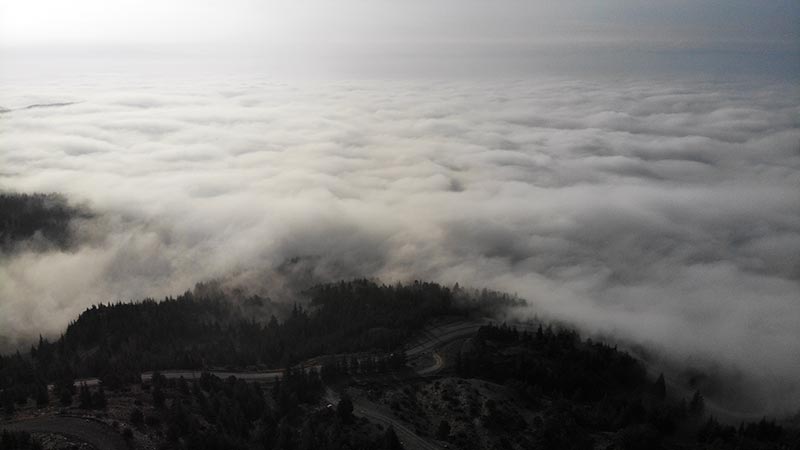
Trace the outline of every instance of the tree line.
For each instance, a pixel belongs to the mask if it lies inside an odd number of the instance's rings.
[[[0,251],[9,251],[16,247],[20,242],[34,238],[38,236],[40,245],[52,245],[59,248],[67,248],[71,243],[70,223],[73,219],[92,217],[87,210],[69,204],[65,198],[58,194],[39,194],[0,193]]]
[[[460,354],[456,362],[456,373],[463,377],[489,380],[506,385],[533,408],[544,410],[536,431],[537,444],[543,448],[588,449],[595,448],[592,436],[601,433],[614,433],[615,439],[612,448],[624,450],[654,450],[679,445],[690,448],[782,450],[800,444],[800,434],[785,430],[773,420],[743,423],[737,428],[707,416],[703,396],[697,391],[688,400],[669,392],[663,374],[653,380],[649,378],[643,365],[627,353],[607,344],[582,339],[573,329],[540,325],[536,331],[521,331],[506,325],[488,325],[479,330],[470,349]],[[488,414],[481,418],[487,426],[512,435],[521,424],[515,417],[505,417],[499,409],[488,407]],[[693,436],[686,442],[686,434]]]

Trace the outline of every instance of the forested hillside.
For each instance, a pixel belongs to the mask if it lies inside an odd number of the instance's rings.
[[[800,435],[797,430],[785,430],[773,420],[764,419],[735,426],[721,423],[706,411],[705,400],[699,391],[686,398],[669,388],[663,375],[653,379],[648,377],[643,364],[615,346],[583,339],[572,329],[541,326],[534,332],[517,330],[511,326],[491,326],[482,327],[473,340],[471,348],[459,354],[455,373],[462,378],[475,378],[500,383],[508,387],[524,408],[539,411],[540,416],[533,430],[523,421],[495,405],[489,405],[483,419],[488,427],[499,431],[498,436],[529,436],[527,443],[535,448],[588,450],[601,447],[604,440],[610,449],[641,450],[667,448],[734,449],[797,449],[800,444]],[[456,442],[462,449],[473,449],[468,440]]]
[[[474,295],[432,283],[414,283],[406,285],[381,285],[366,279],[314,287],[306,293],[309,300],[306,307],[295,305],[282,321],[273,316],[258,317],[251,314],[254,309],[243,310],[241,305],[258,305],[268,301],[259,297],[232,299],[220,290],[196,289],[204,295],[189,292],[159,302],[149,299],[139,302],[92,306],[71,323],[61,337],[53,342],[43,337],[27,354],[0,356],[0,387],[5,398],[22,401],[27,397],[33,398],[49,383],[70,383],[74,378],[100,377],[107,387],[114,388],[128,382],[135,382],[143,370],[198,369],[213,367],[242,367],[283,368],[315,356],[347,352],[370,351],[387,352],[397,348],[430,319],[444,315],[465,315],[482,313],[481,306],[508,304],[517,300],[503,294],[484,292]]]
[[[90,216],[89,212],[69,204],[63,196],[56,194],[32,194],[0,193],[0,251],[9,251],[24,241],[38,238],[37,245],[50,245],[60,248],[64,248],[70,245],[71,234],[69,226],[72,219]]]
[[[349,391],[364,401],[380,403],[403,423],[413,424],[415,435],[466,450],[522,448],[563,449],[793,449],[799,442],[797,432],[768,419],[734,426],[718,422],[706,412],[701,392],[687,399],[668,388],[663,376],[650,379],[642,363],[614,346],[582,339],[574,329],[542,323],[537,330],[521,330],[505,325],[483,325],[455,347],[442,341],[436,357],[449,359],[434,376],[418,374],[406,366],[406,352],[397,351],[436,317],[461,318],[459,323],[470,323],[470,317],[484,317],[489,309],[518,304],[517,298],[489,291],[471,292],[430,283],[383,285],[366,279],[317,286],[307,291],[304,303],[291,305],[282,317],[257,315],[274,309],[270,300],[259,297],[235,298],[205,284],[176,298],[94,306],[86,310],[53,342],[43,338],[27,352],[0,357],[0,398],[5,416],[12,417],[16,409],[52,411],[52,405],[125,421],[133,427],[120,430],[126,439],[156,440],[165,449],[282,449],[403,448],[394,430],[354,416]],[[287,368],[281,380],[269,387],[232,378],[224,380],[206,372],[198,380],[168,379],[156,372],[149,383],[141,380],[142,371],[165,369],[211,370],[215,368],[242,369]],[[325,355],[321,369],[291,369],[297,362]],[[101,386],[75,385],[75,378],[100,376]],[[344,393],[336,406],[325,406],[331,389]]]

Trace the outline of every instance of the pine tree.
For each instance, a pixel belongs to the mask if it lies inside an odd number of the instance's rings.
[[[275,443],[275,449],[290,449],[294,447],[294,442],[292,429],[287,422],[286,417],[280,421],[277,429]]]
[[[384,439],[385,444],[384,447],[387,450],[404,450],[404,447],[400,441],[393,426],[390,425],[385,434]]]
[[[703,413],[705,407],[704,403],[704,399],[702,395],[696,390],[689,404],[689,412],[696,415],[699,415]]]
[[[37,407],[43,407],[49,405],[49,397],[48,390],[46,385],[41,385],[37,387],[36,396],[36,401]]]
[[[81,383],[79,391],[79,407],[82,409],[90,409],[92,405],[91,393],[88,387],[85,383]]]
[[[135,408],[131,410],[130,416],[130,420],[132,424],[136,426],[140,426],[144,421],[144,416],[142,411],[138,408]]]
[[[299,450],[314,450],[318,447],[315,441],[314,431],[310,420],[306,420],[303,425],[300,432],[300,437]]]
[[[107,406],[107,402],[104,389],[101,385],[92,395],[91,402],[93,407],[99,409],[103,409]]]
[[[2,396],[2,401],[5,414],[9,416],[13,415],[15,411],[15,407],[13,397],[7,390]]]
[[[59,396],[59,400],[61,405],[66,407],[71,405],[73,400],[72,397],[72,393],[69,389],[61,388]]]
[[[450,424],[446,420],[442,420],[439,424],[436,435],[438,439],[443,440],[448,439],[451,431]]]
[[[665,379],[663,373],[661,373],[656,381],[653,386],[653,393],[656,398],[663,400],[666,395],[666,390]]]
[[[351,398],[345,394],[341,398],[337,406],[337,413],[339,417],[343,423],[350,423],[353,419],[353,404]]]
[[[163,408],[165,401],[165,396],[163,392],[159,386],[154,386],[152,393],[153,401],[154,405],[158,408]]]

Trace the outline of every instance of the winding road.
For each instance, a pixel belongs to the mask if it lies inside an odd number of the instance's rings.
[[[273,382],[282,377],[285,370],[281,369],[254,372],[243,372],[208,370],[201,371],[183,370],[166,370],[159,373],[168,379],[178,379],[182,377],[188,380],[192,380],[199,379],[203,373],[208,373],[216,376],[222,379],[225,379],[231,376],[247,381]],[[80,385],[84,384],[90,387],[99,385],[101,381],[97,378],[85,378],[75,380],[75,385]],[[151,381],[154,372],[146,372],[141,375],[141,381]],[[302,367],[306,370],[313,368],[320,370],[322,365],[311,365]],[[53,386],[52,384],[47,387],[52,390]]]
[[[420,338],[408,346],[406,350],[406,356],[413,357],[431,351],[453,341],[474,335],[480,327],[492,322],[486,318],[484,320],[466,322],[460,321],[429,327],[423,330]]]
[[[55,433],[85,442],[100,450],[127,450],[128,446],[118,431],[103,423],[85,418],[55,415],[38,417],[10,422],[0,422],[0,429],[21,430],[36,433]],[[433,356],[433,365],[417,369],[418,376],[432,376],[445,367],[445,360],[436,350],[449,343],[474,335],[480,327],[488,323],[488,319],[473,322],[456,321],[426,328],[418,339],[407,346],[405,351],[408,358],[417,358],[429,353]],[[394,428],[400,440],[408,450],[442,450],[441,446],[418,435],[404,423],[393,417],[391,412],[374,403],[362,398],[354,399],[354,412],[375,422]],[[282,376],[283,369],[265,371],[253,372],[174,370],[159,372],[167,379],[177,379],[182,377],[188,380],[199,379],[204,371],[224,379],[231,376],[248,381],[273,382]],[[101,384],[98,378],[76,379],[76,384],[95,386]],[[330,403],[338,403],[339,395],[328,388],[325,398]],[[146,372],[141,377],[144,382],[152,379],[153,372]],[[320,368],[320,364],[309,364],[303,369]]]
[[[4,429],[34,433],[50,433],[57,434],[88,443],[99,450],[129,450],[128,445],[119,432],[107,425],[98,421],[84,418],[53,415],[55,416],[44,416],[12,422],[0,422],[0,429]]]

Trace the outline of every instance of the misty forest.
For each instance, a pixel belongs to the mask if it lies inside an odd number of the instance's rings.
[[[87,429],[75,434],[60,429],[69,438],[125,448],[242,449],[438,448],[452,445],[456,448],[637,449],[669,448],[782,449],[797,445],[800,433],[792,424],[765,417],[731,424],[717,418],[700,389],[689,390],[650,372],[645,362],[616,345],[587,338],[563,323],[536,319],[508,322],[508,312],[527,305],[524,299],[484,289],[474,290],[419,281],[389,285],[372,280],[360,279],[312,285],[290,303],[230,289],[218,282],[200,283],[177,297],[91,305],[54,338],[39,337],[29,348],[0,356],[0,399],[6,419],[32,415],[39,428],[16,427],[13,420],[0,436],[2,449],[42,449],[30,432],[77,426],[47,422],[50,413],[61,419],[91,417],[109,429]],[[44,252],[48,247],[67,248],[74,243],[73,221],[94,217],[86,208],[74,207],[62,195],[4,193],[1,197],[4,252],[19,252],[23,244]]]
[[[0,450],[800,450],[800,3],[795,0],[621,0],[597,1],[483,0],[0,0]]]

